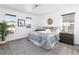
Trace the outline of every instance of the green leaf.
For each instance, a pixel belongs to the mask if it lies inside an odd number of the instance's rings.
[[[12,28],[16,26],[12,25],[8,25],[7,22],[3,21],[0,23],[0,39],[1,37],[3,41],[4,39],[7,35],[14,33],[10,30],[6,30],[9,28]]]

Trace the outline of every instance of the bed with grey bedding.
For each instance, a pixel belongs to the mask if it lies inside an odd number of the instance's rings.
[[[54,32],[50,33],[44,33],[39,31],[37,32],[33,32],[29,33],[28,37],[30,41],[37,45],[37,46],[41,46],[40,47],[45,49],[48,50],[49,50],[55,46],[55,45],[59,40],[59,34],[57,33],[52,33]]]

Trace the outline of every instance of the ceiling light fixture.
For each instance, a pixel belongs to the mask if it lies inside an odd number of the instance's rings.
[[[38,4],[34,4],[33,6],[33,10],[34,8],[38,8],[42,5]]]
[[[34,4],[30,5],[27,5],[26,10],[30,12],[31,11],[37,9],[42,5],[40,4]]]

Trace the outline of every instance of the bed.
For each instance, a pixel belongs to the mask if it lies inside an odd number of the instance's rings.
[[[35,44],[35,45],[39,46],[44,49],[47,50],[49,50],[55,46],[59,40],[59,34],[54,32],[50,32],[40,31],[36,31],[38,32],[33,32],[29,33],[28,37],[28,41],[29,40]]]

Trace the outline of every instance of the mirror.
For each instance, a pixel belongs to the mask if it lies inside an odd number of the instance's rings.
[[[47,20],[48,25],[51,25],[53,23],[53,19],[52,18],[48,18],[48,22]]]

